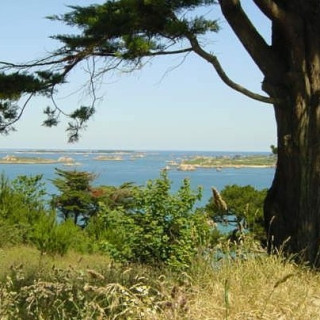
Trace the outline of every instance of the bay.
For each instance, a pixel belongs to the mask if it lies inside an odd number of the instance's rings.
[[[219,191],[227,185],[235,184],[243,186],[250,185],[258,189],[269,188],[271,185],[275,170],[274,168],[223,168],[219,171],[214,168],[199,168],[194,171],[180,171],[170,164],[189,158],[196,156],[229,156],[259,154],[269,155],[266,153],[239,152],[179,151],[120,151],[98,150],[22,150],[9,149],[0,151],[0,159],[7,156],[26,157],[38,157],[57,160],[62,157],[71,157],[76,165],[68,166],[62,163],[44,164],[0,164],[0,172],[10,179],[12,179],[20,175],[31,175],[42,174],[47,187],[47,191],[51,194],[57,192],[50,181],[55,177],[55,168],[67,170],[78,170],[91,172],[96,175],[94,185],[113,185],[118,186],[125,182],[132,182],[138,185],[143,185],[150,179],[158,178],[162,169],[170,167],[168,173],[169,177],[172,182],[172,191],[177,190],[184,178],[189,178],[193,189],[202,186],[203,190],[203,197],[200,203],[202,205],[206,203],[211,196],[211,187],[216,187]],[[110,160],[101,160],[106,158]]]

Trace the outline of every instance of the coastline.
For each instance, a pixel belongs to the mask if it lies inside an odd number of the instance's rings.
[[[275,168],[276,166],[275,164],[269,165],[264,165],[256,164],[258,165],[250,164],[220,164],[219,166],[213,165],[190,165],[182,164],[177,167],[177,170],[182,171],[194,171],[197,169],[213,169],[217,171],[222,171],[222,169],[243,169],[247,168],[254,169]]]
[[[253,165],[255,164],[221,164],[223,165],[215,166],[197,165],[194,166],[197,168],[206,168],[210,169],[215,168],[213,169],[231,168],[239,169],[244,168],[275,168],[276,166],[275,164],[270,165],[266,164],[265,165],[261,164]]]
[[[196,156],[190,159],[183,160],[178,164],[177,169],[183,171],[193,171],[199,168],[210,169],[214,169],[220,171],[224,168],[232,168],[236,169],[247,168],[276,168],[276,156],[261,156],[263,155],[255,156],[238,156],[226,157],[208,157]]]

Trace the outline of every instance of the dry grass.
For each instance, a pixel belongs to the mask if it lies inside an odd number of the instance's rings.
[[[207,268],[205,273],[195,274],[193,286],[194,296],[189,306],[188,319],[226,319],[230,320],[257,319],[306,320],[320,319],[320,275],[306,268],[298,267],[291,263],[285,262],[275,256],[263,256],[263,257],[241,261],[225,261],[218,270],[211,270]]]
[[[23,293],[31,299],[30,291],[38,292],[41,288],[43,294],[49,285],[55,290],[58,298],[60,290],[66,296],[78,292],[72,298],[75,305],[79,308],[78,319],[143,319],[242,320],[258,319],[297,320],[311,320],[320,319],[320,274],[307,268],[302,267],[276,256],[260,255],[254,258],[240,259],[227,259],[213,266],[200,259],[196,261],[188,273],[172,274],[165,270],[148,269],[140,266],[123,267],[112,265],[106,257],[95,255],[81,255],[72,253],[65,257],[55,257],[41,256],[36,250],[26,247],[0,250],[0,279],[3,284],[7,275],[12,274],[12,270],[22,263],[25,267],[20,267],[24,274],[28,274],[29,284],[21,284],[21,292],[12,296],[12,302],[18,301]],[[0,309],[1,319],[21,319],[17,316],[14,318],[6,317],[2,309],[8,304],[2,304],[1,297],[8,300],[9,296],[0,291]],[[39,312],[48,298],[37,296]],[[57,277],[52,277],[52,270],[62,270]],[[91,301],[74,300],[78,297],[90,297]],[[43,277],[51,274],[50,282],[44,282]],[[95,313],[93,317],[89,317],[88,309]],[[33,319],[40,319],[40,315],[34,314]],[[64,314],[61,306],[58,314]],[[50,305],[55,306],[53,299]]]

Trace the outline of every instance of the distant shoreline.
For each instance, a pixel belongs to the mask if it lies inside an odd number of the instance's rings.
[[[215,169],[219,171],[224,168],[232,168],[236,169],[247,168],[276,168],[276,156],[272,155],[258,155],[242,156],[238,155],[236,156],[212,157],[195,156],[190,159],[184,160],[179,164],[178,163],[177,169],[183,171],[193,171],[199,168]]]
[[[52,159],[40,158],[16,157],[12,156],[8,156],[1,159],[0,160],[0,164],[48,164],[61,163],[61,161],[56,160]]]
[[[8,155],[0,159],[0,164],[53,164],[58,163],[67,165],[71,165],[75,164],[74,160],[72,158],[68,157],[61,157],[58,159],[50,159],[38,157],[20,157],[9,155]]]
[[[228,155],[209,156],[199,155],[195,155],[187,157],[178,157],[167,162],[165,169],[169,170],[174,169],[181,171],[193,171],[200,168],[205,169],[213,169],[217,171],[227,168],[241,169],[242,168],[272,168],[276,167],[277,158],[275,155],[265,154],[234,154]],[[16,151],[11,153],[11,156],[9,153],[0,160],[0,164],[48,164],[79,165],[74,158],[70,157],[74,152],[63,152],[58,159],[52,159],[40,156],[38,158],[39,149],[37,155],[33,152],[33,156],[29,156],[32,152]],[[76,154],[94,155],[93,160],[100,161],[112,161],[133,160],[145,157],[147,153],[139,152],[109,151],[102,154],[100,150],[95,152],[91,152],[78,151]],[[53,155],[57,151],[47,152]],[[43,154],[47,153],[45,150]]]
[[[233,164],[221,164],[223,165],[215,166],[197,166],[197,165],[194,167],[199,168],[206,168],[210,169],[212,168],[216,169],[223,168],[234,168],[238,169],[245,168],[274,168],[275,166],[275,164],[269,165],[257,165],[243,164],[239,165]]]
[[[0,148],[0,152],[16,153],[27,154],[129,154],[137,152],[133,150],[113,150],[93,149],[95,150],[87,149],[35,149],[12,149]]]

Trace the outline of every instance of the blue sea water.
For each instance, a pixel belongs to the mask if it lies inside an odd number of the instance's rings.
[[[55,177],[55,168],[68,169],[73,169],[91,172],[97,175],[94,185],[113,185],[118,186],[125,182],[133,182],[139,185],[143,185],[150,179],[154,179],[159,177],[161,170],[168,166],[171,161],[179,162],[182,159],[198,156],[229,156],[255,154],[246,152],[227,152],[173,151],[142,151],[122,152],[100,151],[80,150],[46,151],[42,150],[38,151],[32,150],[0,150],[0,158],[10,155],[21,157],[39,157],[51,159],[58,159],[61,157],[71,157],[79,165],[75,166],[66,166],[62,163],[48,164],[0,164],[0,172],[10,179],[12,179],[20,175],[29,175],[42,174],[47,186],[48,193],[55,193],[55,189],[50,180]],[[172,182],[172,189],[175,190],[180,186],[181,182],[184,178],[189,178],[194,189],[201,185],[203,189],[203,197],[200,204],[205,204],[211,196],[211,187],[215,187],[220,190],[227,185],[233,184],[244,185],[251,185],[258,189],[270,188],[274,174],[274,168],[222,168],[221,172],[213,168],[199,168],[194,171],[179,171],[173,166],[168,172],[169,177]],[[98,161],[94,158],[101,156],[115,156],[122,157],[123,161]]]

